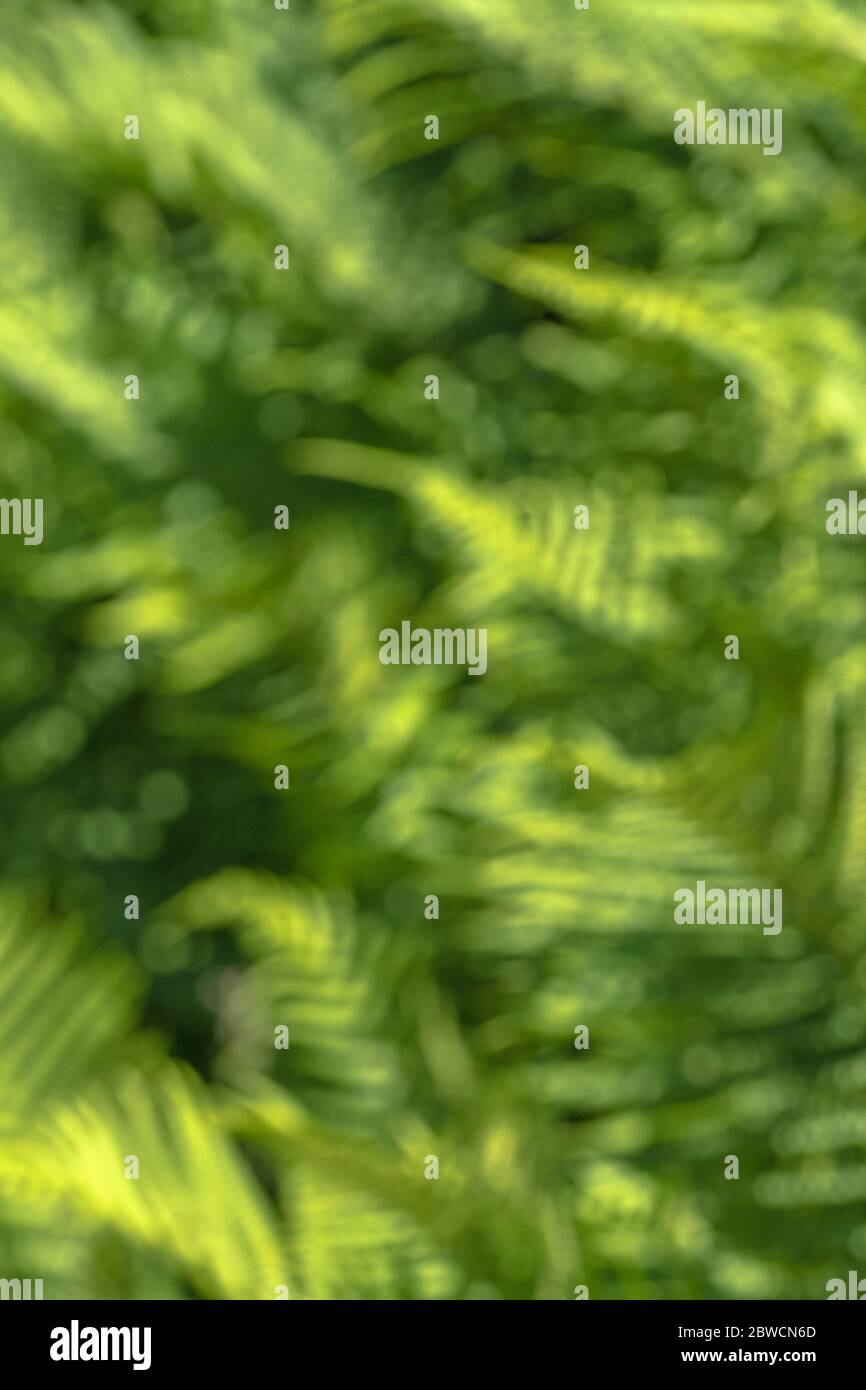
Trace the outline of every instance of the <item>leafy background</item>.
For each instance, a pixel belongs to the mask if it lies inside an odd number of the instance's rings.
[[[865,482],[866,6],[819,0],[594,0],[585,13],[562,0],[295,0],[287,14],[265,0],[37,0],[1,12],[0,467],[4,495],[45,497],[44,545],[3,537],[0,687],[0,1276],[44,1278],[46,1298],[270,1299],[281,1284],[297,1299],[570,1299],[581,1282],[595,1299],[825,1297],[826,1281],[866,1262],[866,736],[863,542],[826,535],[825,501]],[[378,630],[402,621],[489,628],[489,673],[379,665]],[[672,892],[696,880],[783,888],[785,929],[673,927]],[[784,108],[784,153],[674,145],[673,110],[696,102]],[[126,894],[141,895],[141,921],[124,920]],[[126,114],[140,116],[140,142],[122,139]],[[726,634],[740,636],[740,662],[722,659]],[[590,271],[573,270],[575,244],[590,246]],[[141,638],[141,661],[122,658],[127,633]],[[573,530],[576,504],[590,505],[590,531]],[[741,400],[723,399],[727,373],[741,376]],[[278,763],[291,767],[291,791],[273,790]],[[573,790],[575,764],[590,766],[590,790]],[[423,140],[425,115],[439,115],[441,140]],[[141,401],[123,398],[129,372],[141,375]],[[740,1156],[740,1181],[723,1179],[725,1155]],[[290,1051],[274,1051],[276,1024],[291,1028]],[[427,374],[440,375],[441,400],[424,400]],[[140,1181],[123,1178],[125,1155],[140,1157]],[[278,504],[291,507],[291,530],[273,529]],[[590,1051],[573,1049],[576,1025],[590,1027]],[[278,243],[290,246],[290,271],[274,271]],[[429,893],[441,896],[440,920],[423,918]]]

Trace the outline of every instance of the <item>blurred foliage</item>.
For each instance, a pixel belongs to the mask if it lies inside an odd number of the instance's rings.
[[[45,1278],[46,1298],[223,1298],[442,1298],[570,1299],[581,1282],[594,1298],[825,1297],[825,1282],[866,1261],[866,737],[859,726],[866,686],[863,542],[826,535],[824,502],[866,481],[865,5],[828,0],[594,0],[586,13],[563,0],[297,0],[286,13],[264,0],[36,0],[1,11],[0,470],[4,495],[45,497],[45,543],[0,539],[5,602],[0,611],[0,825],[5,849],[0,932],[0,1275]],[[784,152],[675,146],[672,112],[697,101],[784,108]],[[378,632],[402,621],[489,628],[489,673],[379,665]],[[785,929],[674,927],[672,893],[693,881],[782,887]],[[725,634],[740,635],[740,662],[722,659]],[[574,245],[590,246],[590,271],[573,270]],[[441,920],[424,920],[424,897],[440,894]],[[741,400],[723,399],[727,373],[741,376]],[[725,1155],[740,1156],[740,1181],[723,1180]],[[141,921],[124,920],[128,893],[141,895]],[[141,376],[141,400],[124,399],[126,374]],[[578,503],[590,505],[590,531],[572,528]],[[138,663],[121,655],[128,633],[142,640]],[[291,767],[291,791],[273,790],[279,763]],[[591,768],[590,790],[572,788],[577,763]],[[426,115],[439,115],[441,140],[424,141]],[[274,270],[275,245],[290,247],[290,271]],[[291,507],[291,530],[273,529],[278,504]],[[573,1049],[576,1025],[590,1027],[590,1051]],[[139,142],[122,138],[128,113],[141,121]],[[427,374],[440,376],[441,399],[424,399]]]

